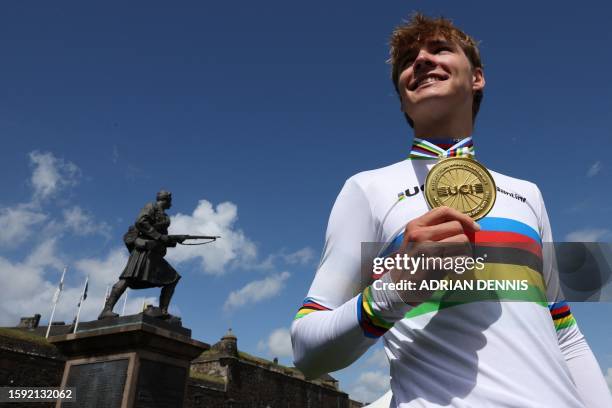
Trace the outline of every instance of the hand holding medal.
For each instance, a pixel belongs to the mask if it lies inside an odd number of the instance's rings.
[[[471,138],[455,141],[449,149],[444,149],[428,141],[416,138],[409,158],[414,160],[423,159],[442,158],[430,170],[425,182],[425,196],[431,210],[425,214],[410,221],[405,228],[403,242],[399,252],[413,256],[444,257],[455,257],[470,256],[472,252],[470,237],[480,229],[475,221],[485,216],[491,209],[495,201],[496,191],[494,180],[485,167],[473,159],[473,147]],[[420,270],[415,273],[407,274],[394,270],[389,277],[396,282],[406,278],[419,284],[422,280],[442,279],[447,273],[436,270]],[[425,291],[409,291],[398,293],[403,301],[410,304],[417,304],[428,299],[434,292]]]

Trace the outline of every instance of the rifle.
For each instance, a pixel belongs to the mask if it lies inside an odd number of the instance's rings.
[[[200,245],[216,241],[216,239],[221,238],[220,236],[216,236],[184,235],[168,235],[169,241],[173,243],[177,243],[185,245]],[[189,244],[182,244],[186,240],[198,240],[201,239],[209,240],[208,242]]]

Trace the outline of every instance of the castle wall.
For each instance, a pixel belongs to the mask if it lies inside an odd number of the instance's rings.
[[[25,338],[16,338],[4,335],[0,331],[0,386],[15,387],[23,386],[36,387],[58,387],[61,382],[65,359],[56,351],[55,347],[49,345],[44,342],[29,341]],[[50,408],[55,405],[51,401],[41,403],[10,403],[11,408]]]
[[[261,402],[261,406],[265,407],[264,401],[272,406],[292,408],[330,407],[337,408],[348,408],[348,395],[339,391],[320,386],[303,380],[287,376],[277,372],[269,371],[255,365],[239,361],[233,364],[230,368],[231,379],[228,383],[228,394],[236,400],[256,404]]]
[[[231,357],[223,357],[207,361],[196,362],[191,366],[192,376],[188,382],[184,408],[191,408],[267,408],[347,408],[351,407],[348,395],[338,390],[332,385],[321,385],[307,381],[291,373],[291,369],[282,366],[272,365],[264,367],[252,361]],[[0,329],[0,386],[47,386],[58,387],[61,382],[65,359],[58,351],[43,338],[14,330]],[[16,408],[53,407],[54,403],[30,403],[28,404],[10,404]]]

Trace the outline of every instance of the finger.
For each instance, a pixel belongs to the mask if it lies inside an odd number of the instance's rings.
[[[452,220],[437,225],[421,227],[412,234],[412,238],[417,241],[439,241],[454,236],[464,234],[464,227],[458,220]]]
[[[417,225],[422,226],[436,225],[447,221],[458,220],[467,230],[476,231],[480,230],[480,226],[470,217],[450,207],[442,206],[433,209],[417,219],[413,220]]]
[[[472,256],[473,250],[468,237],[464,234],[461,234],[446,238],[438,243],[444,248],[444,257],[465,256]]]
[[[420,221],[421,221],[423,226],[430,225],[435,225],[440,223],[454,220],[458,221],[468,230],[476,231],[480,229],[480,226],[470,217],[453,208],[442,206],[434,209],[425,214]]]
[[[470,241],[469,242],[469,238],[466,234],[462,233],[461,234],[457,234],[452,236],[450,236],[439,241],[441,243],[447,243],[462,244],[469,245]]]

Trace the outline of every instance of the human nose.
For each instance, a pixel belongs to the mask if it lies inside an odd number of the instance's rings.
[[[433,56],[428,52],[422,48],[418,54],[414,61],[413,66],[414,71],[418,71],[429,68],[434,66],[435,64],[433,60]]]

